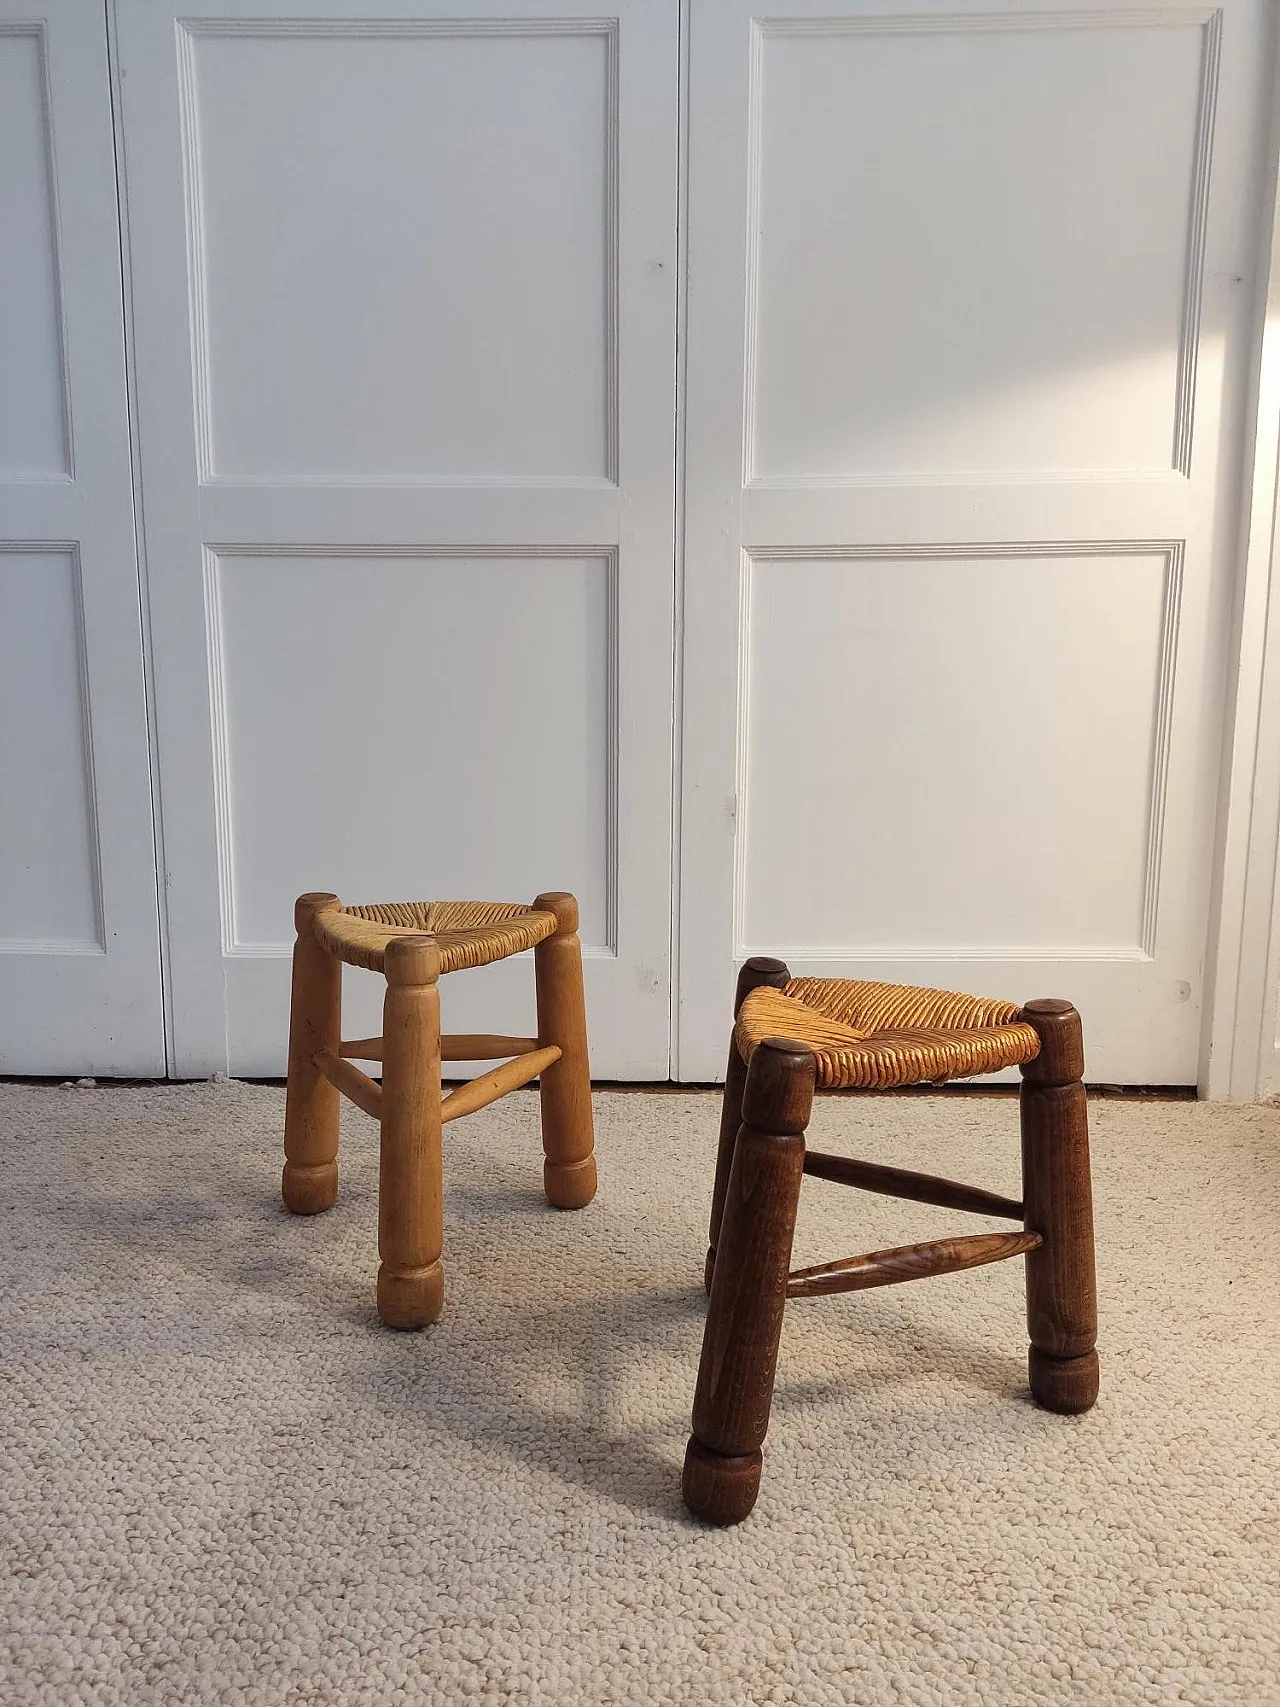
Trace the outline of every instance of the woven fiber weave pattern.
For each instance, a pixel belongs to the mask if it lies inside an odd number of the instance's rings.
[[[1035,1029],[1019,1020],[1016,1005],[941,990],[855,980],[801,978],[792,980],[781,991],[765,985],[751,992],[742,1005],[735,1030],[736,1049],[745,1061],[766,1036],[785,1036],[809,1045],[817,1059],[817,1083],[824,1088],[890,1089],[982,1074],[1029,1062],[1039,1051]]]
[[[556,915],[516,903],[452,902],[402,902],[334,908],[316,914],[315,932],[323,948],[346,963],[381,974],[387,945],[394,937],[421,934],[434,936],[439,950],[441,974],[488,964],[530,949],[556,932]]]

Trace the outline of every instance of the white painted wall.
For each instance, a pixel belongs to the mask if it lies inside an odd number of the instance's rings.
[[[412,0],[214,0],[193,23],[168,0],[0,1],[0,260],[0,710],[13,737],[0,748],[0,1070],[159,1073],[176,1072],[281,1070],[292,895],[322,885],[355,899],[576,889],[582,900],[597,1073],[664,1077],[676,995],[681,1074],[719,1074],[735,963],[753,950],[788,954],[798,969],[932,981],[1017,997],[1052,990],[1081,1003],[1096,1078],[1181,1081],[1244,1098],[1275,1084],[1280,730],[1274,505],[1280,446],[1280,247],[1261,240],[1274,200],[1274,19],[1261,0],[1208,8],[1110,4],[877,8],[870,0],[688,0],[688,161],[682,164],[677,0],[625,0],[598,13],[571,0]],[[526,1030],[527,966],[450,980],[451,1024]],[[681,978],[671,971],[676,633],[682,632]],[[677,349],[679,183],[686,170],[687,320]],[[350,1024],[373,1030],[377,981],[351,979]]]

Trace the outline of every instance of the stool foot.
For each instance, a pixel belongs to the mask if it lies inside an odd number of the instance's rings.
[[[572,1210],[583,1208],[593,1200],[597,1189],[596,1159],[593,1154],[577,1162],[559,1162],[548,1159],[544,1160],[544,1189],[548,1202],[559,1209]]]
[[[316,1164],[310,1166],[286,1161],[282,1176],[282,1196],[285,1207],[292,1213],[298,1215],[313,1215],[329,1209],[337,1199],[338,1169],[336,1161]]]
[[[741,1522],[751,1513],[758,1495],[762,1469],[762,1452],[758,1450],[740,1455],[720,1455],[691,1438],[687,1443],[682,1480],[682,1494],[686,1506],[693,1515],[710,1524],[726,1526]]]
[[[400,1330],[420,1329],[437,1321],[442,1313],[444,1297],[443,1264],[438,1260],[424,1268],[396,1272],[384,1264],[380,1265],[377,1282],[377,1308],[380,1319],[389,1327]]]
[[[1051,1356],[1033,1345],[1029,1349],[1028,1365],[1032,1395],[1038,1405],[1052,1412],[1071,1415],[1085,1412],[1093,1406],[1099,1394],[1100,1370],[1098,1354],[1093,1350],[1081,1356],[1062,1359]]]

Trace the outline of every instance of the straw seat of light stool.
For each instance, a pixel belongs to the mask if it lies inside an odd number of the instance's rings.
[[[400,936],[433,935],[440,954],[440,974],[486,965],[529,949],[556,933],[557,923],[555,914],[518,903],[463,901],[433,901],[344,906],[317,914],[316,933],[326,950],[345,963],[382,973],[387,943]]]

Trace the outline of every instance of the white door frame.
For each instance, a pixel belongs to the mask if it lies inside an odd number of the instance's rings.
[[[1210,1100],[1253,1101],[1280,1090],[1280,1051],[1277,1046],[1277,1003],[1280,980],[1280,480],[1280,46],[1273,67],[1271,132],[1268,142],[1258,227],[1270,237],[1260,244],[1253,382],[1238,558],[1240,566],[1232,633],[1215,892],[1206,960],[1210,997],[1206,1007],[1199,1076],[1200,1096]]]

